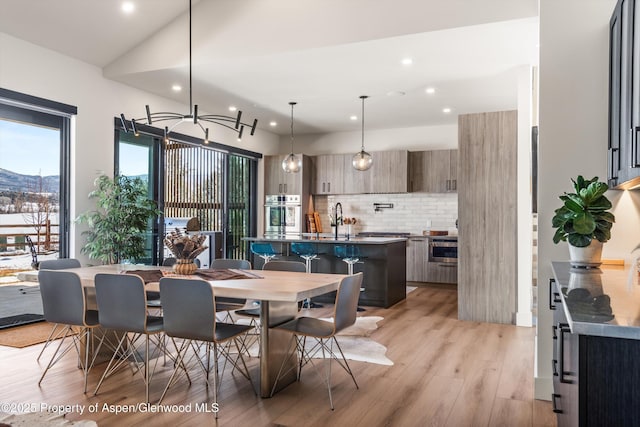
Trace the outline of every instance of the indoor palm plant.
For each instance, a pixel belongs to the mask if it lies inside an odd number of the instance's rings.
[[[86,243],[80,252],[87,254],[90,258],[99,260],[107,264],[119,263],[125,260],[136,260],[145,257],[146,232],[150,219],[162,213],[157,209],[156,202],[148,198],[147,185],[139,178],[131,178],[124,176],[117,176],[112,179],[103,175],[95,180],[94,184],[96,189],[89,193],[89,198],[96,200],[96,210],[83,213],[78,217],[77,221],[88,225],[89,229],[82,233],[86,238]]]
[[[604,194],[608,189],[608,184],[598,181],[598,176],[586,181],[582,176],[578,176],[576,180],[572,180],[575,193],[565,193],[558,197],[563,201],[563,205],[555,210],[555,214],[552,220],[552,226],[557,229],[553,238],[554,244],[566,240],[569,244],[571,261],[573,265],[582,266],[587,266],[600,263],[602,244],[611,238],[611,229],[615,219],[614,215],[608,211],[613,205]]]

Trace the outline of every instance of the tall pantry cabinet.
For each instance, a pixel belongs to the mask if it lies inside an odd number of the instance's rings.
[[[517,290],[516,228],[517,204],[516,156],[517,150],[517,111],[502,111],[487,113],[460,115],[458,120],[459,164],[457,181],[459,225],[458,306],[459,319],[464,320],[512,324],[515,318]]]

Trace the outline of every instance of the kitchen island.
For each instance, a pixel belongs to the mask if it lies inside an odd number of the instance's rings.
[[[281,260],[305,262],[302,258],[291,250],[291,244],[298,242],[310,243],[318,255],[311,263],[312,272],[347,274],[348,265],[335,253],[345,250],[359,254],[359,261],[354,264],[354,273],[363,272],[363,290],[360,295],[359,304],[386,308],[406,298],[406,238],[385,238],[363,237],[347,238],[322,235],[310,235],[297,237],[277,237],[247,238],[243,239],[252,242],[270,243],[279,254],[276,259]],[[265,263],[259,256],[252,254],[251,262],[255,269],[261,269]],[[314,301],[325,302],[333,302],[335,298],[335,292],[314,298]]]

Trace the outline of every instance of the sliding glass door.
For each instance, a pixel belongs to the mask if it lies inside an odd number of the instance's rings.
[[[116,131],[116,150],[115,175],[126,176],[132,178],[139,178],[146,184],[149,198],[156,201],[160,200],[159,188],[161,188],[163,179],[162,170],[159,166],[159,140],[151,135],[137,135]],[[159,260],[159,253],[158,248],[162,247],[158,218],[154,218],[148,222],[146,234],[145,257],[137,262],[149,264],[157,264]]]
[[[248,247],[243,238],[255,235],[257,222],[256,197],[256,174],[258,153],[247,152],[231,147],[213,143],[203,144],[202,140],[179,134],[166,143],[161,136],[161,130],[145,126],[140,129],[139,136],[116,129],[117,139],[116,173],[144,178],[149,185],[149,193],[158,204],[164,215],[153,232],[149,247],[151,261],[155,263],[164,257],[162,239],[158,238],[176,226],[185,227],[188,220],[192,224],[197,223],[199,230],[209,236],[209,258],[249,258]]]
[[[31,261],[69,256],[69,182],[70,118],[76,111],[74,107],[0,88],[0,257],[8,261],[0,265],[20,269],[31,269]]]

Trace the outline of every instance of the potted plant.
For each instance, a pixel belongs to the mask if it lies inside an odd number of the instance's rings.
[[[147,187],[141,178],[131,178],[124,176],[117,176],[112,179],[102,174],[94,183],[96,189],[89,193],[89,198],[96,199],[96,210],[83,213],[78,217],[77,222],[88,224],[89,230],[82,232],[87,240],[81,252],[87,254],[90,258],[99,260],[107,264],[119,263],[125,260],[136,260],[145,257],[146,230],[150,219],[162,213],[157,209],[156,202],[148,198]]]
[[[572,180],[575,193],[565,193],[559,197],[563,202],[563,206],[555,210],[555,214],[552,220],[552,225],[556,230],[553,240],[555,244],[565,240],[569,243],[570,261],[573,266],[585,267],[596,266],[600,264],[602,249],[602,244],[611,238],[611,229],[615,219],[614,215],[608,211],[613,205],[604,194],[608,189],[608,184],[598,181],[598,176],[586,181],[582,176],[578,176],[576,180]]]

